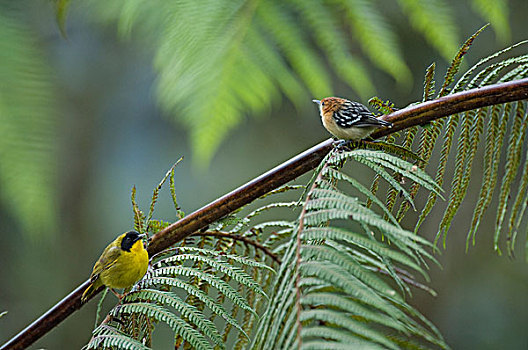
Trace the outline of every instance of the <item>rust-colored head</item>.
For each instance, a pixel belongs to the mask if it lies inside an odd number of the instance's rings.
[[[318,103],[319,105],[320,111],[322,115],[331,114],[339,109],[346,101],[347,100],[342,98],[336,97],[327,97],[320,100],[313,100],[314,103]]]

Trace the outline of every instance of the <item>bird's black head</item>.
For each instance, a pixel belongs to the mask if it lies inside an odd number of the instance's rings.
[[[135,231],[128,231],[124,236],[121,243],[121,248],[122,250],[130,252],[131,249],[135,242],[136,242],[141,239],[144,235],[142,235]]]

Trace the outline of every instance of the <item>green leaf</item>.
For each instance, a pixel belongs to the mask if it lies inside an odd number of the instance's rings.
[[[450,60],[458,45],[458,40],[456,32],[456,27],[451,9],[444,0],[398,0],[398,1],[404,12],[410,18],[410,24],[418,31],[422,33],[430,44],[437,49],[446,60]]]
[[[506,42],[510,40],[511,35],[509,23],[509,6],[508,1],[504,0],[489,1],[485,0],[472,0],[471,4],[473,9],[482,16],[482,18],[491,23],[497,34],[498,39],[503,42]]]
[[[55,200],[57,188],[56,178],[57,156],[57,113],[54,108],[56,99],[52,73],[49,68],[50,63],[45,60],[46,55],[40,50],[34,33],[19,20],[20,15],[17,10],[7,10],[0,6],[0,82],[0,146],[0,178],[1,194],[4,205],[19,224],[24,234],[34,239],[47,237],[57,230],[57,204]]]
[[[55,6],[56,18],[59,29],[63,37],[65,38],[67,37],[66,32],[66,20],[67,14],[71,1],[72,0],[54,0],[55,4]]]

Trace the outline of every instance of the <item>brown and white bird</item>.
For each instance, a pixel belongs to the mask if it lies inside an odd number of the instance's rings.
[[[368,108],[360,103],[337,97],[328,97],[321,100],[313,100],[313,102],[318,104],[323,125],[332,135],[339,139],[357,141],[364,139],[379,127],[392,127],[392,123],[376,118]]]

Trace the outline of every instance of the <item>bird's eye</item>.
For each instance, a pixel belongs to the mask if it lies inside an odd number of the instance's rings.
[[[323,101],[321,101],[321,106],[324,106],[325,102]]]

